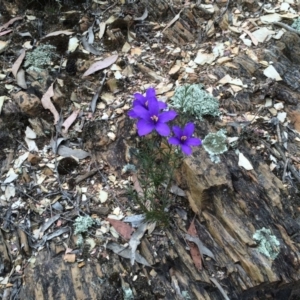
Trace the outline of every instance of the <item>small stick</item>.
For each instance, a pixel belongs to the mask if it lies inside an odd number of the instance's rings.
[[[280,22],[273,22],[272,24],[276,25],[277,26],[281,27],[287,30],[288,31],[294,32],[295,33],[299,35],[300,35],[300,32],[299,31],[284,23]]]
[[[279,144],[282,145],[282,141],[280,127],[279,122],[276,126],[277,135]]]

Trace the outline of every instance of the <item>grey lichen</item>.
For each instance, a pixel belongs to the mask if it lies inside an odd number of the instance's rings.
[[[56,47],[52,45],[50,45],[44,44],[46,45],[41,45],[39,46],[31,52],[27,52],[26,54],[24,66],[26,67],[30,67],[32,69],[41,69],[45,66],[50,64],[52,59],[54,58],[56,54],[55,53]]]
[[[172,101],[171,105],[182,113],[185,114],[191,115],[200,120],[206,115],[217,116],[219,115],[219,101],[208,93],[203,89],[203,85],[199,84],[192,84],[190,85],[186,85],[177,87],[174,95],[171,99]]]
[[[275,235],[272,235],[270,229],[266,229],[264,226],[262,229],[256,231],[254,235],[253,234],[253,239],[257,241],[259,244],[257,250],[261,253],[270,258],[273,260],[276,258],[280,251],[280,243],[277,239]]]
[[[90,227],[94,224],[94,220],[89,216],[80,216],[78,217],[77,217],[74,223],[75,230],[74,231],[75,235],[79,233],[82,233],[87,232]]]
[[[300,18],[299,16],[296,20],[295,18],[291,26],[293,28],[299,32],[300,32]]]
[[[136,166],[132,164],[128,164],[124,165],[124,166],[122,170],[122,173],[131,172],[135,173],[136,171]]]
[[[212,161],[219,164],[220,160],[219,155],[227,151],[228,149],[226,142],[226,138],[225,131],[223,130],[219,130],[218,132],[214,133],[210,133],[206,136],[202,142],[202,144],[204,148],[209,154]]]
[[[81,234],[78,234],[76,244],[78,247],[82,247],[84,242],[84,240]]]

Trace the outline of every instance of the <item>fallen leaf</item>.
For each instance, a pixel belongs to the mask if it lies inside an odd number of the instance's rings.
[[[257,41],[261,43],[265,42],[270,35],[274,35],[276,32],[269,29],[265,27],[263,27],[259,29],[253,32],[252,31],[252,35],[256,38]]]
[[[131,226],[121,221],[108,218],[105,219],[115,228],[115,230],[126,240],[130,240],[132,234],[134,230]]]
[[[230,300],[226,293],[222,287],[214,277],[210,277],[210,279],[215,285],[219,290],[220,292],[223,296],[225,300]]]
[[[53,87],[54,81],[50,86],[46,92],[43,96],[41,100],[41,102],[44,108],[50,110],[54,117],[54,124],[57,124],[59,120],[59,114],[56,109],[52,102],[51,101],[51,96],[52,98],[54,94]]]
[[[25,78],[25,73],[24,69],[21,68],[18,72],[16,76],[16,78],[18,86],[24,89],[27,89],[27,86]]]
[[[162,31],[162,33],[174,23],[178,20],[183,9],[181,9],[179,13],[170,21]]]
[[[0,36],[6,35],[7,34],[13,31],[11,30],[8,30],[0,32]]]
[[[143,190],[139,182],[136,174],[134,172],[132,175],[132,183],[133,181],[135,191],[141,196],[145,195],[144,194]]]
[[[2,107],[5,100],[9,100],[10,98],[6,96],[0,96],[0,112],[1,114]]]
[[[81,110],[75,110],[64,122],[62,125],[63,129],[62,131],[63,133],[67,133],[69,128],[76,119],[80,111]]]
[[[0,54],[4,52],[8,48],[10,41],[0,41]]]
[[[96,49],[90,44],[88,42],[86,36],[83,36],[81,40],[82,42],[82,44],[85,50],[95,55],[99,55],[102,53]]]
[[[14,63],[12,67],[12,72],[15,78],[16,78],[18,71],[24,59],[26,54],[26,50],[24,49],[23,48],[20,55]]]
[[[91,66],[83,75],[83,77],[87,76],[96,72],[97,71],[104,69],[108,67],[114,63],[118,58],[118,55],[113,55],[101,61],[99,61],[91,65]]]
[[[140,244],[140,240],[144,235],[145,231],[146,231],[148,226],[147,221],[146,223],[142,223],[132,235],[129,242],[129,245],[131,249],[131,258],[130,256],[131,261],[131,265],[134,265],[134,261],[136,260],[136,250],[139,244]]]
[[[169,70],[168,74],[171,75],[175,74],[180,70],[181,66],[179,65],[175,65]]]
[[[9,183],[13,182],[17,177],[18,179],[18,173],[17,175],[11,167],[6,176],[8,177],[4,180],[4,183]]]
[[[99,36],[98,34],[99,38],[100,40],[103,36],[105,32],[106,27],[106,23],[104,22],[100,22],[99,27]]]
[[[251,39],[253,44],[256,46],[258,45],[258,42],[256,38],[249,30],[242,28],[243,31],[248,34],[248,35]]]
[[[216,58],[216,56],[212,53],[205,53],[201,52],[204,50],[199,50],[197,54],[197,56],[194,61],[196,64],[203,65],[207,63],[207,64],[211,64]]]
[[[143,14],[141,17],[135,17],[134,20],[137,21],[141,21],[145,20],[148,16],[148,11],[146,7]]]
[[[69,39],[68,47],[68,51],[73,52],[75,51],[79,44],[79,41],[77,37],[76,36]]]
[[[144,223],[145,218],[145,214],[141,214],[139,215],[134,215],[126,217],[122,220],[125,222],[127,222],[131,223],[132,227],[138,227],[143,221]]]
[[[201,270],[202,268],[202,259],[200,251],[197,246],[193,243],[192,242],[188,242],[188,244],[190,248],[190,253],[195,266],[198,269],[196,270]],[[197,236],[197,232],[194,224],[194,220],[193,220],[190,225],[189,229],[188,230],[189,235],[192,236],[196,237]]]
[[[108,197],[108,193],[105,191],[101,190],[99,193],[99,198],[101,203],[105,203],[107,201]]]
[[[55,36],[63,34],[68,35],[72,35],[74,32],[66,30],[59,30],[61,31],[57,31],[50,33],[43,37],[44,38],[52,36]]]
[[[239,157],[238,166],[242,166],[244,169],[249,170],[253,170],[253,167],[249,160],[240,152],[239,153]]]
[[[2,31],[2,30],[7,28],[8,27],[16,21],[18,20],[22,20],[24,18],[22,17],[16,17],[12,19],[6,23],[4,25],[0,26],[0,31]]]
[[[260,17],[261,22],[264,24],[268,24],[276,22],[280,22],[282,18],[280,14],[275,13],[266,15]]]
[[[131,249],[129,248],[127,248],[114,242],[108,242],[108,245],[107,243],[106,248],[112,250],[112,251],[120,256],[128,259],[131,258]],[[135,256],[135,261],[137,261],[139,263],[150,267],[150,265],[143,256],[138,253],[136,253]]]
[[[62,145],[58,147],[58,149],[57,153],[62,156],[66,157],[73,156],[76,158],[81,159],[83,159],[91,155],[87,152],[83,150],[79,149],[73,149],[63,145]]]
[[[269,78],[274,79],[277,81],[281,81],[282,79],[278,72],[276,70],[273,65],[271,65],[267,67],[263,72],[264,75]]]

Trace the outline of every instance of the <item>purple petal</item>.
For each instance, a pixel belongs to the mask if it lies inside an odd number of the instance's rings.
[[[140,136],[141,136],[149,134],[155,127],[156,126],[152,123],[146,121],[142,119],[141,119],[137,122],[138,134]]]
[[[188,138],[186,141],[185,145],[192,146],[199,146],[203,143],[202,142],[200,139],[196,138]]]
[[[192,150],[189,146],[185,145],[181,145],[181,148],[182,150],[185,155],[191,155],[192,151]]]
[[[183,134],[182,129],[178,126],[173,126],[173,128],[172,128],[174,133],[176,137],[180,139],[181,138]]]
[[[149,99],[148,100],[148,109],[150,116],[154,116],[152,115],[158,116],[159,114],[159,106],[158,102],[156,98],[151,98]]]
[[[172,137],[168,139],[169,144],[176,145],[182,144],[181,143],[179,139],[175,137]]]
[[[140,105],[141,106],[145,106],[145,101],[143,100],[139,101],[141,100],[134,100],[133,103],[133,107]]]
[[[192,123],[187,123],[183,130],[183,135],[189,137],[193,134],[195,127],[196,126]]]
[[[156,97],[156,93],[154,88],[148,88],[146,91],[146,97],[147,99],[154,98]]]
[[[138,105],[136,106],[131,110],[136,114],[136,116],[139,118],[146,119],[144,120],[149,120],[151,115],[150,115],[148,110],[143,107],[143,106]]]
[[[170,129],[166,124],[159,122],[158,122],[155,127],[156,131],[162,136],[168,136],[170,133]]]
[[[138,117],[134,111],[132,110],[131,110],[128,112],[128,116],[132,118],[138,118]]]
[[[166,112],[162,112],[159,116],[160,123],[161,122],[165,123],[167,122],[174,119],[177,115],[178,114],[174,111],[168,111]]]
[[[167,104],[166,103],[162,101],[158,101],[159,107],[159,109],[163,109],[167,108]]]
[[[144,104],[146,102],[146,98],[141,94],[139,93],[135,93],[134,96],[136,101],[141,102],[139,103]]]

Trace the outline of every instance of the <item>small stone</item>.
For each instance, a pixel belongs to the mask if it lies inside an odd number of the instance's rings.
[[[40,115],[40,113],[43,109],[41,102],[41,101],[38,97],[33,94],[28,94],[27,92],[21,91],[12,96],[20,108],[22,112],[30,116],[35,116]]]
[[[105,191],[101,190],[99,194],[99,198],[101,203],[105,203],[107,201],[108,197],[108,193]]]

